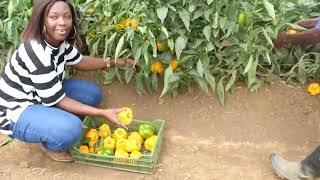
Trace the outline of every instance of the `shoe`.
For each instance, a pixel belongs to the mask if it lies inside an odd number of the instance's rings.
[[[282,178],[290,180],[297,180],[314,179],[313,177],[304,173],[301,168],[301,163],[290,161],[287,160],[278,155],[273,153],[273,154],[270,155],[270,159],[272,164],[272,167],[277,175]]]
[[[1,147],[8,144],[9,143],[13,140],[13,139],[6,135],[2,134],[0,134],[0,147]]]
[[[40,148],[44,153],[52,159],[59,162],[72,162],[73,160],[73,159],[70,153],[68,152],[57,152],[51,151],[47,149],[41,145]]]

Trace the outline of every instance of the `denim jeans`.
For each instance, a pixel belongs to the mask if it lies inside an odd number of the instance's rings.
[[[48,107],[41,104],[36,104],[28,107],[21,115],[16,123],[12,123],[11,128],[13,132],[12,137],[28,143],[40,143],[49,150],[59,152],[67,150],[82,136],[82,124],[79,117],[62,109],[52,106],[53,107]],[[71,98],[87,105],[96,106],[101,102],[102,98],[101,89],[96,84],[82,80],[63,80],[63,88],[67,97]]]

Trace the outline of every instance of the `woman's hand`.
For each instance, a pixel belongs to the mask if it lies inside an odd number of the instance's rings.
[[[111,122],[124,128],[127,129],[127,127],[121,123],[117,117],[117,113],[121,112],[123,110],[120,108],[116,108],[118,109],[102,109],[101,114],[101,115],[107,119]]]
[[[117,65],[121,65],[119,66],[126,65],[126,64],[134,67],[135,67],[135,64],[134,60],[127,58],[129,59],[125,59],[119,58],[121,59],[117,59],[116,64]]]

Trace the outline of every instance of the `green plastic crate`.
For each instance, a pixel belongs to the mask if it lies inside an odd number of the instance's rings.
[[[72,147],[71,152],[72,156],[76,163],[80,163],[85,164],[96,166],[112,168],[122,170],[141,173],[152,174],[155,170],[156,165],[162,142],[165,120],[157,119],[153,121],[149,121],[133,120],[132,123],[128,126],[128,132],[137,131],[140,124],[145,123],[152,124],[155,129],[155,133],[157,136],[157,143],[152,152],[146,153],[147,151],[143,152],[143,156],[138,159],[123,157],[105,156],[94,154],[80,152],[78,148],[80,144],[81,140]],[[84,135],[91,128],[98,128],[101,124],[105,122],[105,120],[95,117],[87,116],[83,122],[83,129]],[[112,131],[117,127],[110,125]]]

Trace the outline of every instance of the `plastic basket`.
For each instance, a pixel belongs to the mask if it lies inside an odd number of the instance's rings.
[[[128,171],[141,173],[152,174],[155,170],[156,165],[162,142],[165,121],[160,119],[155,119],[157,120],[151,121],[133,120],[131,124],[128,127],[128,132],[137,131],[140,124],[145,123],[152,124],[155,129],[155,133],[157,136],[157,141],[156,145],[153,150],[153,151],[148,153],[144,152],[142,157],[138,159],[135,159],[127,157],[123,157],[105,156],[94,154],[80,152],[78,148],[80,144],[81,140],[72,147],[71,151],[70,151],[75,162],[85,164],[96,166],[112,168]],[[84,135],[91,128],[96,128],[106,121],[99,118],[87,116],[83,122],[83,127]],[[110,125],[111,130],[114,130],[116,127]]]

